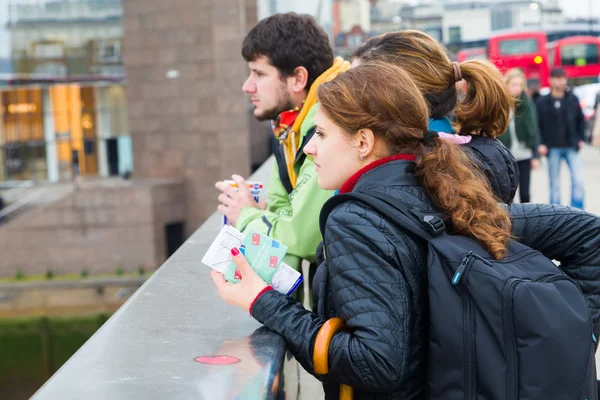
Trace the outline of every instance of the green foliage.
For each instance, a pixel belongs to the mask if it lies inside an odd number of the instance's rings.
[[[45,274],[45,278],[48,280],[52,280],[54,277],[54,273],[52,269],[50,268],[48,268]]]
[[[21,269],[18,269],[15,274],[14,278],[19,281],[23,280],[25,276]]]

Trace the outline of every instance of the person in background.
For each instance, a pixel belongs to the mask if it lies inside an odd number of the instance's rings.
[[[247,189],[245,180],[237,174],[232,177],[238,184],[240,192],[221,181],[216,183],[216,188],[220,191],[218,208],[238,230],[244,232],[250,229],[267,235],[289,247],[285,262],[293,268],[299,271],[302,258],[314,263],[316,248],[321,239],[318,222],[319,211],[324,203],[333,195],[332,191],[323,190],[318,187],[314,162],[301,151],[314,133],[313,120],[316,109],[316,90],[321,83],[334,78],[338,74],[349,68],[349,64],[340,58],[334,59],[333,51],[326,33],[312,16],[288,13],[274,15],[260,21],[249,32],[242,43],[242,54],[251,72],[241,88],[249,97],[254,107],[254,116],[261,121],[272,121],[273,133],[278,142],[275,153],[275,161],[267,189],[266,204],[257,204]]]
[[[560,178],[561,160],[565,160],[570,170],[572,183],[571,198],[571,206],[583,209],[585,193],[583,174],[583,165],[579,152],[584,147],[585,119],[578,98],[567,88],[567,78],[565,70],[560,67],[556,67],[551,70],[550,77],[551,92],[545,96],[540,96],[536,104],[537,109],[540,138],[539,154],[548,156],[549,168],[550,198],[550,204],[560,204],[561,189],[560,184]]]
[[[595,112],[593,122],[591,129],[591,145],[596,147],[600,147],[600,90],[596,95],[594,108]],[[600,75],[599,78],[600,81]]]
[[[504,77],[504,80],[511,94],[516,100],[516,107],[511,119],[508,130],[498,138],[511,152],[517,161],[519,172],[519,182],[520,202],[525,203],[530,202],[530,184],[531,170],[536,169],[539,165],[539,156],[537,155],[538,139],[538,135],[537,116],[534,104],[525,92],[526,86],[526,77],[522,70],[515,68],[507,71]]]

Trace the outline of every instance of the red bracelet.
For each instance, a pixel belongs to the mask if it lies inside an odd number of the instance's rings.
[[[252,314],[252,309],[255,303],[261,295],[267,292],[268,291],[273,290],[273,287],[269,285],[262,290],[261,290],[252,302],[249,308],[249,313]]]

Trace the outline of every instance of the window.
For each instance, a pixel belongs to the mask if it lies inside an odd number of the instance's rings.
[[[65,49],[63,44],[59,42],[51,43],[47,43],[42,42],[38,43],[33,43],[33,57],[40,59],[54,59],[61,58],[65,56]]]
[[[457,44],[461,43],[461,27],[459,26],[452,26],[448,28],[448,40],[450,44]]]
[[[583,66],[591,64],[598,64],[599,60],[598,45],[594,44],[582,44],[571,44],[562,46],[560,52],[562,65],[567,66]]]
[[[508,29],[513,27],[513,10],[509,9],[493,9],[491,13],[491,27],[492,31],[504,29]]]
[[[530,54],[538,52],[538,43],[537,39],[508,39],[500,41],[499,46],[499,53],[502,55],[511,55]]]
[[[112,63],[121,61],[121,45],[120,40],[105,40],[98,43],[98,61],[101,63]]]

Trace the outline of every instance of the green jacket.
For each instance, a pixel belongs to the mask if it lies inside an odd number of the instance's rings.
[[[236,229],[243,231],[250,229],[263,233],[284,244],[288,247],[288,254],[284,261],[294,269],[299,270],[301,260],[306,259],[314,263],[316,248],[322,239],[319,228],[319,216],[322,206],[335,193],[318,188],[315,165],[311,158],[300,159],[294,166],[297,174],[297,186],[289,195],[282,182],[278,164],[274,163],[267,194],[267,210],[262,210],[252,207],[247,207],[242,210],[236,224]],[[305,143],[309,131],[314,125],[315,105],[310,110],[301,126],[301,143]]]
[[[526,94],[522,93],[516,101],[516,108],[514,120],[515,125],[516,135],[519,141],[525,143],[529,148],[533,149],[535,155],[538,139],[538,131],[537,116],[535,106],[532,100],[526,95]],[[502,135],[497,138],[509,149],[511,148],[511,136],[508,130]]]

